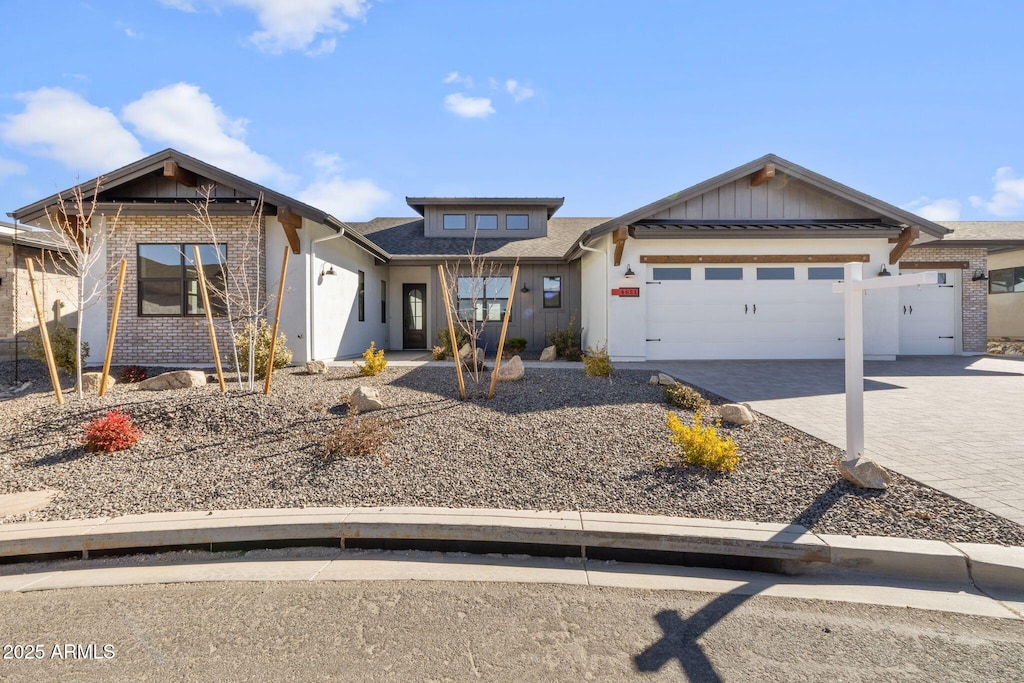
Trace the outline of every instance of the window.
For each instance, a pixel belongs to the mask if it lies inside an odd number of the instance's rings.
[[[381,323],[387,323],[387,283],[385,280],[381,280]]]
[[[365,273],[359,269],[358,274],[358,292],[357,296],[358,304],[358,321],[362,322],[365,321]]]
[[[795,280],[795,269],[792,267],[758,267],[756,270],[756,280]]]
[[[843,267],[808,267],[808,280],[820,280],[841,281],[845,276],[845,272]]]
[[[543,308],[561,308],[561,276],[545,276],[543,279]]]
[[[477,230],[497,230],[498,226],[498,216],[495,214],[479,214],[475,216],[475,226]]]
[[[511,230],[529,230],[529,216],[526,214],[506,214],[506,229]]]
[[[657,281],[664,280],[691,280],[691,269],[680,267],[664,267],[660,268],[656,267],[653,270],[653,279]]]
[[[198,273],[193,259],[193,244],[140,244],[137,249],[138,287],[138,315],[143,316],[162,316],[205,315],[198,283]],[[217,245],[198,245],[212,310],[215,315],[225,315],[226,307],[223,297],[226,281],[225,268],[227,248],[226,243]]]
[[[448,230],[462,230],[466,229],[466,214],[443,214],[443,229]]]
[[[506,310],[511,286],[511,277],[492,277],[486,278],[458,277],[458,313],[461,319],[481,321],[500,321]]]
[[[1011,268],[994,270],[989,272],[989,294],[1019,292],[1024,292],[1024,267]]]
[[[705,269],[705,280],[743,280],[743,269],[739,267],[721,267],[719,268],[709,267]]]

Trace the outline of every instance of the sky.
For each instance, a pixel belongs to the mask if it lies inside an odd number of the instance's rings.
[[[49,2],[5,0],[0,77],[0,213],[6,213],[165,148],[175,148],[348,220],[413,215],[405,196],[564,196],[563,216],[617,216],[770,152],[932,220],[1024,220],[1024,4],[1018,1],[686,2],[643,0],[104,0]]]

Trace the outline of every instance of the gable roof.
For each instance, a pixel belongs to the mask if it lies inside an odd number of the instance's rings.
[[[580,240],[584,245],[618,227],[653,217],[658,212],[759,171],[767,164],[774,164],[778,171],[851,202],[861,205],[898,224],[918,225],[925,233],[940,238],[950,231],[940,225],[870,196],[773,154],[769,154],[608,221],[585,232]],[[578,242],[564,255],[567,260],[573,258],[580,251]]]
[[[1024,221],[944,221],[940,223],[952,232],[940,241],[927,243],[921,246],[946,247],[984,247],[991,253],[1024,249]]]

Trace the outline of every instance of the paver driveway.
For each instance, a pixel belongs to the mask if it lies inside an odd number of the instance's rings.
[[[865,362],[865,455],[894,470],[982,508],[1024,524],[1024,359],[985,357],[907,357],[892,361]],[[756,410],[845,449],[844,368],[842,360],[815,361],[672,361],[653,363],[671,375],[729,399],[749,403]]]

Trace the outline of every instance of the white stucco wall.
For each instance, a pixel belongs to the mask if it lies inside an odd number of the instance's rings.
[[[988,308],[988,337],[1015,337],[1024,338],[1024,292],[987,294]],[[1013,267],[1024,267],[1024,250],[988,255],[988,267],[989,271]]]
[[[326,229],[304,220],[302,229],[298,231],[301,247],[300,254],[290,253],[285,285],[279,330],[286,335],[289,349],[293,352],[293,363],[303,363],[310,359],[308,315],[308,259],[309,241],[314,237],[324,235]],[[275,216],[266,216],[265,255],[266,291],[268,302],[267,319],[272,325],[274,315],[284,252],[289,245],[283,229]]]
[[[600,254],[584,251],[581,260],[581,314],[580,325],[582,329],[582,343],[584,349],[591,345],[596,347],[609,342],[608,321],[608,302],[609,298],[608,271],[609,258],[608,251],[611,247],[611,237],[605,236],[588,246],[605,252]]]
[[[99,290],[91,302],[87,302],[83,310],[82,331],[82,340],[89,345],[90,355],[83,362],[83,366],[102,365],[106,349],[108,330],[108,299],[112,300],[116,286],[116,272],[113,279],[115,283],[110,286],[110,291],[104,286],[108,268],[106,238],[96,240],[100,245],[96,258],[85,279],[85,289],[86,295],[95,289]],[[95,232],[105,237],[107,229],[106,218],[101,216],[98,220],[94,217]],[[72,301],[77,301],[77,292],[71,291],[69,295]],[[125,287],[133,286],[133,283],[126,282]],[[127,314],[134,315],[133,311]],[[132,254],[125,257],[131,258]],[[119,263],[121,257],[117,257]]]

